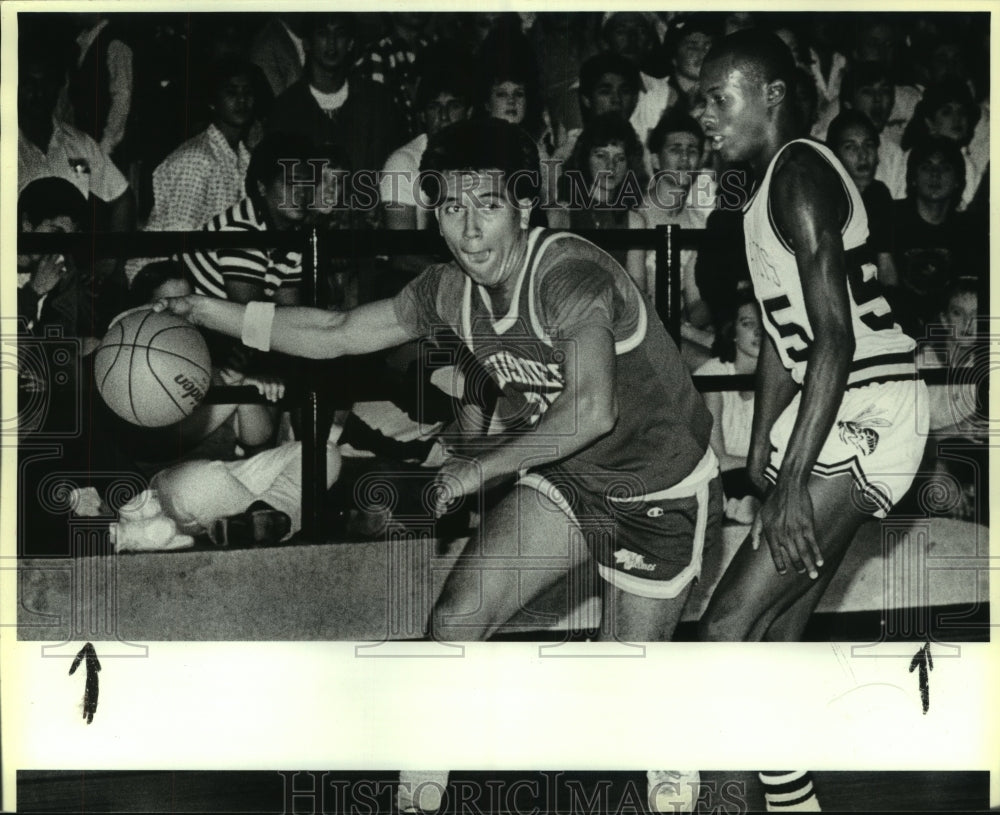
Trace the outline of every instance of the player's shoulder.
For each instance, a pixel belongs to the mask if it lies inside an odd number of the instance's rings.
[[[591,242],[572,233],[555,230],[544,230],[540,237],[533,276],[534,289],[541,302],[557,307],[564,301],[580,299],[589,300],[610,295],[614,297],[626,297],[629,286],[629,276],[612,257]]]
[[[830,161],[820,150],[822,145],[818,142],[803,139],[788,143],[782,150],[774,167],[773,176],[776,183],[780,178],[790,180],[797,178],[804,174],[816,176],[838,175]]]
[[[821,151],[821,144],[803,140],[790,143],[783,149],[776,162],[772,173],[770,194],[772,201],[794,208],[806,202],[820,200],[835,201],[844,194],[844,181],[831,159]]]
[[[569,260],[601,262],[608,255],[594,244],[582,237],[568,230],[548,229],[539,229],[536,240],[537,250],[535,262],[539,268],[547,268]]]

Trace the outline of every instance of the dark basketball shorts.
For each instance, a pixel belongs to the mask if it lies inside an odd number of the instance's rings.
[[[532,472],[522,475],[517,484],[537,489],[559,507],[585,539],[603,580],[628,593],[655,599],[676,598],[701,574],[703,550],[720,542],[723,504],[718,462],[710,447],[701,461],[686,478],[671,488],[646,495],[626,498],[600,494],[583,489],[561,470],[558,474]]]

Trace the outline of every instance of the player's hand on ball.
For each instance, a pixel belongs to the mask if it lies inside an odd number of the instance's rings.
[[[465,496],[477,494],[482,485],[482,471],[479,462],[474,459],[451,457],[445,462],[436,475],[433,488],[434,503],[433,512],[435,517],[440,517],[455,507]]]
[[[798,574],[807,573],[813,580],[819,577],[818,569],[823,565],[823,555],[817,544],[813,520],[813,508],[808,489],[802,486],[789,486],[779,485],[774,488],[762,505],[751,529],[751,539],[754,550],[758,549],[761,536],[768,543],[777,571],[785,575],[789,561]]]
[[[168,311],[177,316],[193,322],[192,315],[198,295],[188,295],[179,297],[161,298],[154,304],[153,309],[156,312]]]

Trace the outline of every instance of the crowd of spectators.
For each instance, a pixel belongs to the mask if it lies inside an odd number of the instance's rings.
[[[740,211],[750,191],[743,167],[724,167],[700,127],[699,69],[714,40],[741,27],[766,26],[785,40],[799,64],[798,98],[803,136],[826,142],[840,158],[862,195],[869,218],[872,259],[900,324],[918,339],[942,321],[942,299],[984,292],[988,275],[989,27],[986,15],[939,13],[437,13],[400,11],[388,13],[22,13],[19,17],[18,130],[18,215],[21,231],[209,231],[366,228],[434,229],[434,214],[414,180],[429,136],[464,118],[494,116],[522,126],[536,142],[546,176],[533,223],[572,229],[623,229],[675,224],[703,235],[698,248],[682,252],[682,351],[692,370],[711,359],[730,370],[734,327],[748,320]],[[174,258],[21,256],[18,266],[18,311],[25,334],[43,337],[53,327],[93,348],[118,310],[148,295],[151,279],[178,274],[194,291],[239,301],[300,302],[301,257],[295,252],[223,249],[178,253]],[[432,258],[417,254],[378,258],[365,265],[337,260],[324,270],[331,306],[348,308],[398,285]],[[275,373],[274,361],[247,360],[220,342],[217,375],[232,383]],[[615,250],[638,286],[651,296],[659,284],[651,252]],[[982,433],[980,425],[965,421],[962,433]],[[740,372],[750,357],[737,349]]]

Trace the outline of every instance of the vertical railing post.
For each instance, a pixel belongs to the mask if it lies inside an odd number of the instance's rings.
[[[322,399],[320,389],[319,362],[311,360],[305,361],[307,388],[302,406],[301,428],[302,462],[302,537],[307,540],[318,540],[322,537],[321,522],[321,509],[324,505],[326,486],[326,440],[321,432],[322,412]],[[303,254],[303,279],[305,304],[314,307],[320,306],[320,292],[319,273],[320,265],[318,232],[314,227],[309,234],[306,250]]]
[[[680,230],[676,225],[669,225],[667,235],[668,246],[667,250],[670,261],[670,322],[668,328],[679,348],[681,341],[682,296],[681,279],[680,242],[676,233]]]
[[[656,266],[654,303],[657,311],[676,343],[680,345],[681,302],[680,279],[680,250],[679,241],[675,240],[675,224],[655,226],[657,234],[655,253],[655,262]]]

